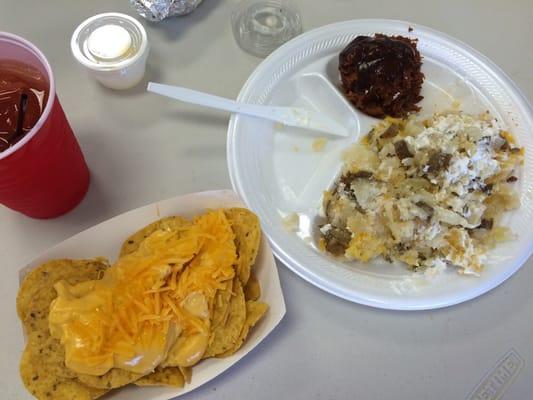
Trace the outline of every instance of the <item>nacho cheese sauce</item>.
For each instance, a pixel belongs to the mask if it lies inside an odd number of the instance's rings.
[[[196,218],[194,222],[179,231],[157,230],[143,241],[137,251],[122,257],[104,273],[103,279],[71,285],[64,281],[56,283],[57,298],[52,302],[49,317],[49,326],[52,336],[58,338],[65,347],[65,360],[67,367],[76,372],[99,376],[104,374],[114,367],[137,373],[144,374],[152,371],[172,353],[172,366],[191,366],[201,359],[209,343],[211,308],[216,290],[223,288],[224,282],[233,277],[234,271],[232,267],[237,258],[232,229],[223,212],[213,211]]]
[[[328,252],[348,259],[366,261],[381,255],[389,261],[401,261],[414,270],[434,269],[442,271],[444,266],[455,266],[460,273],[481,274],[486,251],[498,242],[512,238],[512,233],[500,224],[503,213],[519,206],[516,184],[523,159],[524,149],[517,146],[513,137],[507,132],[487,113],[475,116],[457,112],[450,112],[423,119],[413,115],[407,119],[387,119],[378,125],[358,143],[345,152],[343,172],[331,190],[324,193],[324,207],[327,223],[320,227],[320,246]]]

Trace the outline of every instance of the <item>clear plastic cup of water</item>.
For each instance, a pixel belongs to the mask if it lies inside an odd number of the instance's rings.
[[[299,10],[295,4],[289,0],[244,0],[236,6],[232,13],[231,22],[235,39],[240,47],[247,52],[259,57],[265,57],[278,47],[302,32],[302,24]]]

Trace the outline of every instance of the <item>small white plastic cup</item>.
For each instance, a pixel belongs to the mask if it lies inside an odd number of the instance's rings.
[[[128,89],[138,84],[144,76],[149,49],[147,35],[143,25],[129,15],[118,13],[106,13],[93,16],[82,22],[73,33],[71,40],[71,50],[77,61],[86,68],[89,73],[103,85],[112,89]],[[131,46],[127,52],[111,59],[107,58],[101,59],[94,55],[88,47],[88,39],[95,30],[106,25],[116,25],[127,31],[131,38]]]

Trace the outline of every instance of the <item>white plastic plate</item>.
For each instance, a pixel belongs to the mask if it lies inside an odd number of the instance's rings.
[[[172,215],[191,217],[213,208],[242,207],[242,203],[233,191],[221,190],[195,193],[177,197],[148,205],[125,213],[99,224],[68,239],[45,252],[20,271],[21,281],[27,272],[48,260],[60,258],[92,258],[98,256],[106,257],[112,262],[116,259],[121,246],[125,238],[146,225],[160,218]],[[254,270],[261,285],[261,300],[270,306],[266,315],[253,329],[241,349],[231,356],[219,359],[207,359],[194,366],[191,383],[182,388],[162,387],[138,387],[130,385],[122,389],[112,391],[104,398],[116,400],[120,399],[127,400],[166,400],[190,392],[224,372],[237,362],[260,343],[277,325],[285,315],[285,305],[274,258],[267,240],[262,240]]]
[[[533,230],[531,226],[533,214],[533,112],[527,101],[510,79],[493,63],[475,50],[453,38],[428,28],[407,22],[388,20],[354,20],[322,27],[300,36],[281,47],[264,60],[250,77],[240,92],[238,100],[251,103],[306,107],[326,113],[349,126],[353,133],[349,139],[329,138],[324,151],[314,152],[311,145],[316,136],[302,130],[284,127],[259,119],[234,115],[229,123],[227,148],[229,170],[233,186],[248,206],[259,215],[277,257],[298,275],[326,291],[351,301],[382,308],[409,310],[438,308],[459,303],[483,294],[508,278],[528,259],[533,249]],[[378,121],[357,111],[348,103],[339,89],[338,54],[357,35],[371,35],[375,33],[406,36],[418,39],[418,48],[422,55],[425,78],[423,89],[422,114],[430,114],[450,108],[457,100],[465,112],[477,113],[488,110],[504,123],[526,149],[526,159],[518,185],[521,197],[521,209],[506,216],[505,222],[516,234],[516,240],[502,244],[490,253],[482,277],[462,276],[451,270],[435,279],[413,277],[406,267],[378,261],[367,263],[343,263],[321,253],[314,244],[313,225],[320,207],[322,191],[330,187],[341,168],[340,152],[367,132]],[[300,215],[297,233],[286,230],[282,218],[295,212]]]

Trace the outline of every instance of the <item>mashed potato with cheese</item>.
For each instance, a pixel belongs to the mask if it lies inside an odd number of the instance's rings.
[[[510,231],[501,225],[502,213],[520,206],[516,189],[520,166],[523,162],[524,149],[517,146],[512,135],[501,128],[500,124],[487,113],[475,116],[459,112],[443,113],[424,120],[411,115],[408,119],[386,119],[344,154],[345,164],[341,175],[332,190],[325,192],[323,204],[327,223],[320,227],[322,248],[335,255],[365,261],[380,255],[390,261],[402,261],[415,270],[439,267],[443,265],[456,266],[461,273],[480,274],[486,251],[496,243],[513,237]]]

